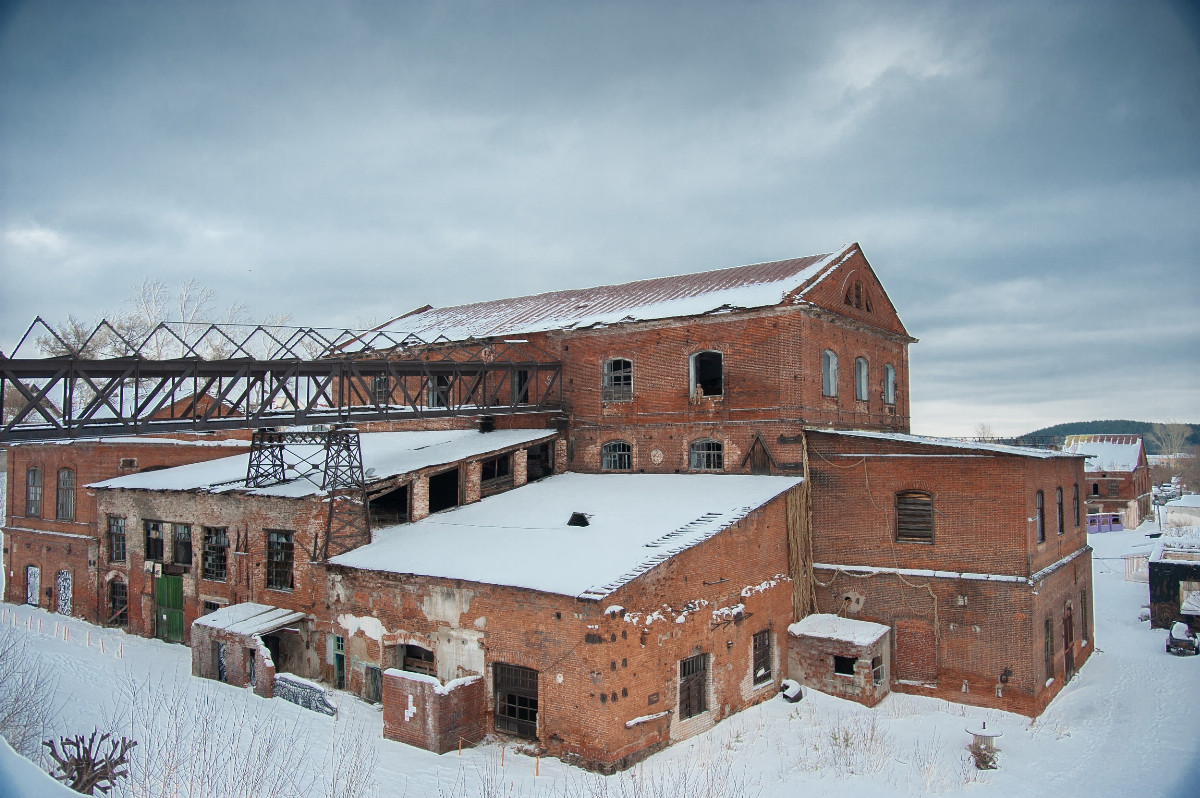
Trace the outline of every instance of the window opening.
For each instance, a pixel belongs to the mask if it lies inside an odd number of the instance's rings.
[[[608,402],[629,401],[633,398],[632,383],[632,364],[630,360],[617,358],[604,361],[601,372],[601,395],[602,401]]]
[[[840,675],[853,676],[857,658],[846,656],[834,655],[834,673]]]
[[[707,711],[707,654],[698,654],[680,661],[679,712],[682,719],[690,718]]]
[[[420,646],[407,643],[404,648],[403,670],[431,675],[436,675],[433,652]]]
[[[1074,483],[1073,490],[1073,505],[1074,527],[1079,528],[1081,521],[1080,498],[1079,483]]]
[[[530,373],[528,370],[520,369],[515,372],[515,390],[516,404],[528,404],[530,400],[530,394],[529,390],[530,380]]]
[[[1047,680],[1053,678],[1053,640],[1052,621],[1048,617],[1044,622],[1044,662],[1045,672]]]
[[[1062,487],[1056,488],[1056,512],[1057,534],[1064,535],[1065,522],[1064,500]]]
[[[857,401],[868,401],[868,361],[864,358],[860,357],[855,360],[855,392]]]
[[[144,559],[148,561],[162,562],[164,558],[164,545],[163,526],[162,522],[146,520],[144,524],[145,541],[144,552]]]
[[[450,380],[449,376],[439,375],[429,377],[427,402],[429,407],[436,408],[442,408],[449,407],[450,385]]]
[[[107,523],[108,530],[109,556],[110,562],[124,562],[126,558],[126,540],[125,517],[108,516]]]
[[[1099,496],[1099,483],[1093,483],[1091,493],[1094,496]]]
[[[530,668],[498,663],[493,665],[495,707],[495,728],[499,731],[516,735],[528,739],[536,739],[538,704],[538,673]]]
[[[871,664],[872,670],[872,681],[873,685],[878,686],[884,683],[885,678],[882,656],[877,656],[872,658]]]
[[[1089,637],[1087,589],[1083,589],[1080,594],[1081,612],[1081,624],[1080,635],[1082,640],[1086,641]]]
[[[763,630],[753,636],[752,655],[753,683],[757,685],[768,682],[772,680],[771,665],[771,640],[769,630]]]
[[[601,466],[603,470],[632,470],[632,445],[622,441],[613,441],[602,445],[602,461]]]
[[[56,520],[67,521],[74,521],[75,495],[75,472],[68,468],[58,470],[57,481],[56,504]]]
[[[689,465],[692,470],[723,471],[723,442],[707,439],[693,442],[689,448]]]
[[[723,392],[723,356],[721,352],[713,351],[703,351],[691,356],[691,394],[694,399],[704,396],[721,396]]]
[[[25,515],[29,517],[41,518],[42,488],[42,470],[35,467],[27,469],[26,488],[26,504]]]
[[[827,397],[833,397],[837,396],[838,370],[837,363],[837,355],[831,350],[827,349],[822,351],[821,358],[822,380],[822,394]]]
[[[283,590],[293,590],[293,561],[294,533],[290,531],[277,531],[267,530],[267,556],[266,587],[270,589]]]
[[[192,562],[192,551],[191,528],[189,524],[173,524],[173,563],[190,566]]]
[[[902,541],[933,542],[934,511],[932,494],[922,491],[903,491],[897,493],[895,498],[896,514],[896,539]]]
[[[1037,542],[1041,543],[1045,541],[1045,524],[1044,493],[1041,489],[1036,492],[1036,519]]]
[[[227,571],[227,555],[229,543],[226,528],[204,527],[202,558],[203,579],[211,581],[225,582]]]
[[[333,636],[333,645],[334,683],[337,689],[345,689],[345,641],[343,637],[339,636]]]
[[[896,405],[896,374],[894,366],[890,364],[886,364],[884,368],[884,403],[888,405]]]
[[[533,482],[553,474],[553,443],[545,443],[527,449],[527,482]]]
[[[459,506],[459,472],[457,468],[452,470],[429,476],[429,512],[434,513]]]
[[[108,624],[122,627],[128,625],[128,608],[127,587],[126,583],[119,579],[113,579],[109,584],[109,593]]]
[[[391,391],[390,378],[386,376],[375,376],[372,381],[372,392],[374,403],[380,405],[386,405],[390,403],[391,395]]]
[[[370,527],[375,528],[408,522],[410,518],[410,496],[411,484],[405,484],[368,499],[368,503],[370,518]]]
[[[203,614],[207,615],[220,609],[221,605],[217,602],[205,600],[203,603]]]

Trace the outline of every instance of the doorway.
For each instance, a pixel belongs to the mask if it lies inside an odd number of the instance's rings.
[[[429,481],[429,510],[430,514],[459,506],[460,501],[459,472],[458,468],[430,476]]]
[[[507,732],[528,739],[537,739],[538,689],[538,671],[523,667],[498,663],[493,666],[495,703],[495,728],[499,731]]]
[[[30,565],[26,569],[26,604],[37,607],[39,604],[40,580],[40,571],[38,567]]]
[[[72,614],[72,576],[70,570],[59,570],[56,576],[57,602],[55,611],[59,614],[69,616]]]
[[[155,579],[155,597],[156,609],[155,636],[167,642],[182,643],[184,630],[182,576],[163,576]]]

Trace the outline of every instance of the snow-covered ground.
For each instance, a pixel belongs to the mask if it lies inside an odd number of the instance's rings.
[[[1094,535],[1096,652],[1036,723],[1017,715],[906,695],[891,695],[873,710],[811,691],[795,706],[777,698],[721,723],[710,732],[670,748],[629,771],[605,779],[551,759],[538,761],[504,740],[440,756],[381,739],[381,711],[342,693],[337,720],[276,700],[264,700],[243,689],[191,678],[189,649],[106,630],[22,606],[0,605],[0,620],[8,631],[27,636],[31,649],[61,674],[57,696],[46,696],[46,706],[63,703],[56,726],[60,734],[88,732],[97,725],[137,736],[136,754],[157,760],[158,770],[113,792],[122,795],[196,795],[567,796],[574,798],[690,795],[779,798],[807,793],[850,797],[937,794],[1052,796],[1090,795],[1193,796],[1200,794],[1200,658],[1164,654],[1164,632],[1137,618],[1149,599],[1146,584],[1125,582],[1121,553],[1150,550],[1149,523],[1140,530]],[[981,773],[966,761],[967,729],[982,722],[999,733],[1000,769]],[[354,774],[372,773],[371,790],[355,791]],[[166,769],[173,769],[178,793],[160,787]],[[226,780],[211,781],[213,772],[230,774]]]

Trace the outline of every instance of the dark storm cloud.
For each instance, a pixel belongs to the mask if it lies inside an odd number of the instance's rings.
[[[1194,12],[1173,4],[784,4],[511,3],[205,4],[41,2],[12,6],[0,20],[0,342],[10,347],[32,317],[94,316],[115,309],[145,275],[176,283],[193,275],[258,315],[288,311],[298,323],[335,325],[381,321],[426,303],[444,304],[812,254],[859,240],[920,344],[913,347],[914,429],[966,434],[981,420],[1013,434],[1057,420],[1104,416],[1195,419],[1200,331],[1195,254],[1200,248],[1200,69]]]

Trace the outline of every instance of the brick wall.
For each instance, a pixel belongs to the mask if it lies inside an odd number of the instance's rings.
[[[383,674],[383,702],[384,737],[442,754],[455,749],[462,743],[468,745],[481,741],[487,732],[487,703],[484,680],[479,676],[467,677],[443,686],[432,677],[388,668]]]
[[[885,633],[880,639],[869,645],[857,645],[844,641],[801,634],[789,633],[787,637],[787,675],[804,685],[828,694],[853,700],[868,706],[875,706],[889,691],[890,634]],[[851,675],[835,672],[835,657],[846,657],[855,659]],[[881,680],[875,684],[872,663],[877,656],[882,661]]]

